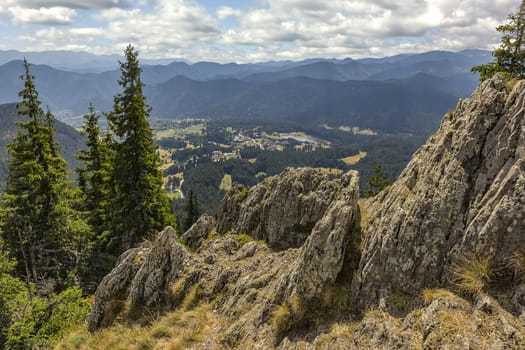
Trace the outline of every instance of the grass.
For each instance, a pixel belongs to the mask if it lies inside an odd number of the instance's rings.
[[[493,271],[490,258],[483,258],[472,256],[465,256],[460,258],[457,262],[452,265],[452,284],[458,291],[471,296],[475,296],[482,292],[489,284],[493,275]]]
[[[237,234],[235,236],[238,242],[241,246],[245,245],[247,243],[254,241],[254,239],[250,236],[246,234]]]
[[[435,300],[444,297],[454,297],[453,293],[447,290],[443,289],[423,289],[422,294],[422,298],[425,304],[429,304]]]
[[[281,305],[277,305],[272,312],[271,317],[271,322],[272,328],[276,337],[280,337],[285,333],[295,327],[303,326],[307,322],[308,306],[302,297],[295,293],[287,301]]]
[[[518,250],[512,254],[508,261],[508,266],[512,271],[513,275],[513,279],[519,283],[525,282],[525,251]]]
[[[124,325],[117,324],[90,334],[85,327],[80,328],[71,333],[56,346],[55,350],[137,350],[169,350],[195,348],[209,348],[218,349],[222,347],[217,343],[220,336],[216,330],[224,325],[225,321],[216,315],[209,304],[203,303],[190,310],[180,310],[169,313],[157,320],[153,325],[145,327],[137,326],[128,327]],[[210,347],[206,344],[215,344]]]
[[[221,182],[219,187],[221,190],[228,191],[232,188],[232,178],[230,174],[225,174]]]
[[[359,161],[367,156],[367,152],[360,152],[359,154],[346,157],[341,159],[345,164],[349,165],[353,165],[358,163]]]

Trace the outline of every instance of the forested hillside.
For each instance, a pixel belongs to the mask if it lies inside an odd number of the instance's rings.
[[[8,104],[0,104],[0,183],[3,184],[7,174],[7,154],[6,147],[13,139],[16,136],[18,128],[17,123],[20,119],[18,115],[15,102]],[[56,139],[60,146],[60,150],[61,154],[68,163],[71,172],[80,164],[75,156],[79,150],[85,146],[83,137],[72,127],[57,120],[56,125]]]
[[[152,117],[174,118],[197,117],[203,118],[296,120],[301,123],[337,123],[392,132],[407,132],[427,135],[435,130],[443,113],[453,107],[457,98],[468,96],[476,85],[477,77],[469,71],[473,65],[487,62],[490,58],[489,52],[472,50],[459,52],[434,51],[422,54],[393,56],[381,59],[313,59],[295,62],[286,61],[246,64],[203,62],[194,63],[174,62],[164,65],[143,65],[144,93],[153,108]],[[33,65],[33,72],[39,79],[42,103],[50,106],[59,119],[80,126],[78,115],[86,114],[88,105],[91,101],[97,110],[106,111],[112,107],[111,97],[118,91],[118,70],[113,70],[96,73],[65,71],[52,66],[48,65]],[[19,76],[23,62],[17,60],[0,65],[0,80],[4,82],[0,89],[0,103],[16,101],[20,85]]]

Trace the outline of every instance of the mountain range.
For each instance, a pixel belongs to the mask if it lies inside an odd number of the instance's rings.
[[[202,62],[191,64],[177,60],[167,64],[146,64],[152,61],[144,61],[142,78],[146,86],[144,91],[153,110],[152,117],[167,118],[192,117],[250,119],[258,120],[281,119],[312,123],[342,124],[375,129],[386,132],[430,133],[436,129],[442,114],[453,107],[458,98],[468,96],[477,84],[477,77],[469,71],[472,66],[490,61],[491,57],[488,51],[468,50],[459,52],[434,51],[421,54],[395,56],[377,59],[310,59],[298,62],[284,61],[247,64]],[[66,52],[54,52],[27,55],[29,60],[34,59],[32,69],[44,105],[49,105],[58,118],[78,127],[79,116],[86,112],[90,101],[98,110],[107,111],[111,109],[113,96],[119,91],[118,81],[120,74],[118,69],[103,70],[118,62],[118,56],[103,56]],[[23,67],[21,60],[12,60],[0,65],[0,104],[18,100],[17,92],[22,88],[22,81],[18,79]],[[0,51],[0,63],[16,57],[16,52]]]

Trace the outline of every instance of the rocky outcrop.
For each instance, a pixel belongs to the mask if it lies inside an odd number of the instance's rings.
[[[352,171],[323,185],[321,180],[328,181],[317,172],[304,169],[287,169],[280,177],[286,180],[316,178],[317,188],[338,188],[302,247],[275,251],[261,241],[246,242],[246,237],[233,234],[219,235],[214,232],[213,219],[204,215],[182,236],[193,251],[189,252],[179,242],[172,229],[167,227],[151,244],[124,253],[116,267],[102,282],[96,292],[93,311],[88,320],[89,328],[93,330],[108,323],[106,309],[116,297],[153,309],[160,306],[167,309],[180,307],[184,299],[191,298],[191,293],[197,293],[200,300],[214,302],[216,310],[229,320],[220,333],[224,335],[221,341],[226,347],[235,347],[244,342],[258,342],[264,348],[271,347],[274,338],[272,326],[269,321],[276,306],[288,302],[292,294],[299,295],[304,302],[321,298],[323,287],[334,283],[341,270],[351,239],[359,234],[357,230],[359,181],[357,173]],[[307,191],[305,203],[315,202],[312,191]],[[279,203],[284,203],[282,198],[268,194],[268,198]],[[282,195],[289,199],[288,194],[278,189]],[[271,181],[279,183],[279,175]],[[317,207],[312,203],[310,211]]]
[[[313,169],[289,169],[250,189],[236,184],[221,203],[217,222],[205,215],[183,235],[184,246],[169,227],[153,241],[125,252],[114,269],[99,285],[88,324],[92,331],[111,322],[111,304],[116,300],[146,306],[149,311],[186,310],[194,320],[200,317],[191,308],[198,304],[221,321],[208,327],[211,339],[194,341],[193,348],[206,348],[213,344],[229,348],[272,349],[407,349],[468,348],[521,349],[525,341],[525,297],[523,260],[525,249],[525,80],[513,86],[502,76],[496,76],[480,86],[470,99],[460,101],[456,110],[446,115],[439,129],[417,153],[392,187],[370,200],[359,202],[370,218],[361,233],[358,200],[358,174],[352,171],[333,180]],[[442,289],[426,289],[447,286],[453,266],[469,257],[488,258],[498,269],[497,282],[506,289],[507,295],[496,300],[483,288],[476,290],[474,298],[464,298]],[[154,338],[167,332],[157,328]],[[350,314],[356,305],[358,313]]]
[[[179,275],[189,259],[189,255],[180,243],[172,227],[168,227],[160,233],[155,241],[151,243],[145,243],[141,247],[128,250],[119,258],[114,269],[100,282],[95,294],[95,301],[87,321],[88,327],[91,331],[112,322],[107,316],[112,313],[107,311],[112,303],[128,300],[132,303],[148,307],[162,303],[166,303],[170,285]]]
[[[223,234],[229,231],[246,234],[258,240],[264,240],[274,249],[284,249],[300,247],[311,233],[314,226],[322,217],[343,186],[339,179],[330,180],[327,176],[312,168],[289,168],[281,174],[269,178],[250,189],[240,186],[234,186],[226,195],[218,210],[218,216],[217,231]]]
[[[438,131],[416,154],[390,190],[379,195],[372,207],[379,208],[374,212],[364,234],[366,238],[359,267],[353,285],[353,296],[362,309],[384,302],[391,293],[417,293],[424,287],[445,285],[450,274],[450,266],[461,256],[489,257],[494,265],[503,264],[515,252],[525,248],[525,81],[520,81],[512,90],[502,74],[483,83],[470,98],[459,102],[456,110],[449,113],[445,116]]]
[[[193,249],[197,249],[202,243],[205,238],[214,230],[216,223],[214,218],[204,213],[197,221],[197,222],[190,227],[182,236],[183,242],[189,247]]]
[[[413,310],[403,319],[396,318],[383,311],[375,309],[366,313],[361,321],[340,326],[318,337],[312,343],[294,344],[290,341],[279,349],[346,349],[488,349],[525,349],[525,328],[516,318],[500,307],[498,303],[489,297],[485,296],[480,303],[474,304],[447,291],[441,290],[427,291],[431,298],[423,307]]]
[[[361,234],[355,227],[358,222],[359,214],[357,203],[359,196],[359,180],[357,172],[351,171],[344,175],[339,181],[341,188],[322,218],[316,224],[301,250],[300,256],[290,275],[285,276],[287,286],[285,294],[289,296],[296,293],[306,300],[312,299],[321,295],[322,290],[326,285],[334,282],[342,268],[346,253],[358,253],[346,251],[353,234],[357,236]]]

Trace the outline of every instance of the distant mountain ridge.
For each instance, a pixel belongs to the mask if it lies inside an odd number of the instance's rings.
[[[488,51],[470,50],[459,52],[436,51],[412,55],[401,55],[377,59],[310,59],[298,62],[286,61],[248,64],[201,62],[196,63],[174,62],[164,65],[143,65],[143,80],[146,84],[145,93],[153,108],[152,116],[166,118],[197,117],[212,118],[291,119],[296,121],[338,123],[363,127],[372,127],[388,132],[431,132],[435,130],[443,113],[453,107],[457,98],[468,96],[477,84],[477,77],[469,71],[472,66],[490,61],[492,55]],[[96,73],[86,73],[61,70],[47,65],[33,64],[32,69],[44,105],[48,105],[60,119],[69,122],[71,118],[85,113],[90,102],[99,110],[106,111],[111,109],[113,97],[119,90],[117,82],[121,72],[117,69]],[[22,71],[22,61],[11,61],[0,66],[0,103],[16,102],[22,83],[18,78]],[[117,61],[117,56],[96,56],[103,62],[110,59]],[[418,99],[400,98],[412,94]]]

